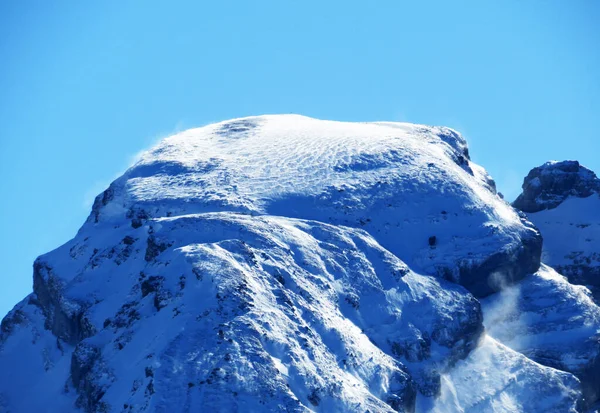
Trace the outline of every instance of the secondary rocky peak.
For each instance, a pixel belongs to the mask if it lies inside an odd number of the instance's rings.
[[[577,161],[568,160],[559,162],[551,161],[531,170],[525,179],[522,186],[523,192],[513,203],[514,207],[524,212],[529,213],[555,208],[569,197],[585,198],[600,191],[600,180],[594,172],[583,166]]]

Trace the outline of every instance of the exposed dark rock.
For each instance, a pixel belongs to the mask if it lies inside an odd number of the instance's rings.
[[[580,165],[578,161],[565,161],[561,162],[548,162],[541,166],[532,169],[524,180],[522,187],[523,191],[513,203],[515,208],[528,213],[534,213],[542,210],[555,208],[570,196],[585,198],[600,191],[600,181],[594,172]]]
[[[417,394],[417,390],[415,386],[411,381],[407,382],[404,376],[395,373],[390,379],[390,385],[389,394],[386,401],[395,411],[401,412],[412,413],[415,411],[415,407]]]
[[[154,297],[153,304],[157,311],[159,311],[163,308],[167,306],[172,296],[170,292],[168,290],[160,289],[155,295]]]
[[[521,244],[512,250],[504,251],[499,251],[479,265],[467,265],[459,267],[459,277],[458,282],[470,291],[475,296],[481,298],[502,290],[505,286],[510,285],[537,271],[540,267],[542,248],[542,238],[540,233],[536,229],[532,229],[528,237],[523,238]]]
[[[74,386],[78,388],[85,376],[91,369],[96,360],[100,357],[100,349],[86,343],[80,343],[75,349],[72,354],[71,363],[71,376]]]
[[[471,175],[473,175],[473,171],[469,164],[470,158],[468,147],[464,138],[457,132],[449,128],[443,127],[439,127],[437,133],[440,138],[454,149],[454,152],[451,156],[453,161],[459,166]]]
[[[123,305],[119,310],[115,316],[114,321],[112,321],[112,325],[117,328],[129,327],[136,321],[140,319],[140,314],[136,308],[137,302],[130,302]]]
[[[54,335],[68,343],[74,345],[81,340],[94,334],[95,328],[85,314],[86,304],[69,300],[63,296],[62,291],[64,287],[58,277],[54,276],[51,267],[39,259],[34,264],[34,282],[33,289],[39,303],[46,317],[45,326],[52,331]]]
[[[171,292],[163,288],[164,278],[163,276],[150,276],[142,282],[141,287],[142,297],[145,297],[153,292],[154,294],[153,304],[158,311],[166,306],[170,300],[172,296]]]
[[[549,162],[532,170],[525,179],[523,186],[523,192],[512,205],[528,213],[528,219],[538,227],[546,239],[544,243],[544,262],[552,266],[561,274],[567,277],[571,283],[590,287],[598,303],[600,298],[600,249],[598,245],[600,233],[600,212],[597,208],[600,192],[600,179],[590,170],[582,166],[576,161],[566,161],[562,162]],[[562,209],[562,204],[568,197],[581,199]],[[563,242],[566,238],[570,242]]]
[[[126,213],[126,218],[131,219],[131,226],[136,229],[142,226],[146,221],[149,217],[148,213],[144,210],[139,208],[132,208]]]
[[[97,223],[99,222],[100,212],[103,206],[106,206],[114,197],[114,188],[112,184],[101,194],[96,197],[94,203],[92,207],[92,211],[89,218],[88,217],[88,222],[92,222]]]
[[[6,316],[0,323],[0,342],[2,342],[2,337],[10,334],[14,331],[15,327],[26,322],[26,317],[23,311],[16,308],[9,312]]]
[[[96,198],[91,216],[75,240],[35,263],[33,307],[11,313],[0,325],[0,338],[27,323],[9,346],[33,345],[43,359],[38,371],[43,372],[47,347],[58,360],[54,342],[71,368],[44,377],[60,377],[67,397],[77,396],[76,407],[90,413],[119,410],[232,411],[255,408],[266,411],[357,410],[414,412],[418,390],[425,397],[440,396],[445,376],[475,349],[484,331],[479,301],[461,287],[432,277],[437,269],[481,298],[538,269],[542,237],[529,229],[500,221],[503,238],[486,231],[490,211],[500,206],[511,212],[505,203],[487,193],[496,191],[494,181],[470,161],[466,142],[458,133],[446,128],[423,128],[423,136],[406,136],[411,142],[432,141],[440,151],[402,151],[403,127],[383,132],[398,137],[381,151],[354,147],[353,140],[341,141],[339,148],[349,149],[333,166],[298,158],[298,150],[284,154],[302,169],[262,168],[245,176],[236,164],[254,157],[207,158],[201,145],[180,159],[167,140]],[[207,142],[250,138],[263,127],[254,120],[235,120],[212,127]],[[308,134],[299,144],[312,150],[337,141],[324,135],[313,142]],[[431,263],[419,274],[400,261],[405,257],[418,265],[429,257]],[[472,241],[452,254],[452,234]],[[275,196],[250,190],[283,184]],[[332,191],[307,200],[305,195],[318,194],[321,185],[331,185]],[[282,173],[300,174],[289,189]],[[382,208],[391,208],[389,223],[377,218]],[[0,355],[15,375],[25,370]],[[5,379],[0,390],[21,391]],[[514,397],[499,387],[494,397]],[[302,176],[307,172],[321,170],[328,175]],[[473,187],[484,189],[486,197],[479,199]],[[332,150],[316,154],[327,161]],[[389,241],[390,251],[380,244],[380,239]],[[360,388],[347,397],[348,386]],[[103,329],[96,333],[92,317]],[[17,358],[32,351],[8,354]],[[405,236],[406,244],[391,241]],[[525,374],[536,375],[540,370],[531,369]],[[490,256],[490,244],[499,252]],[[146,186],[149,178],[159,186]],[[124,370],[123,377],[110,376]],[[302,122],[294,120],[293,131]]]
[[[147,386],[146,389],[145,393],[148,395],[153,395],[155,392],[153,381],[154,380],[150,380],[150,381]]]
[[[142,297],[145,297],[149,294],[158,291],[164,281],[164,277],[160,276],[150,276],[142,282],[141,287]]]
[[[132,245],[135,241],[135,239],[134,238],[130,236],[125,236],[122,242],[126,245]]]
[[[596,296],[596,302],[600,297],[600,266],[590,266],[583,263],[567,265],[558,265],[554,267],[559,273],[567,277],[572,284],[584,285],[591,289],[592,293]],[[600,259],[600,253],[597,254],[599,261]]]
[[[355,309],[359,309],[360,305],[360,299],[358,295],[354,293],[348,293],[344,298],[345,302],[347,303]]]
[[[100,400],[105,392],[105,390],[101,380],[97,380],[99,376],[105,376],[110,377],[110,373],[103,370],[103,365],[100,363],[101,355],[100,349],[84,341],[78,344],[72,354],[70,370],[72,382],[78,393],[78,397],[76,401],[76,406],[83,409],[89,413],[93,413],[107,411],[108,405]]]
[[[474,311],[469,311],[465,309],[456,313],[456,316],[464,320],[461,324],[462,328],[460,334],[453,333],[448,327],[448,325],[442,321],[435,325],[431,334],[431,338],[434,342],[442,345],[448,348],[452,349],[452,355],[449,359],[449,365],[452,365],[458,361],[467,357],[470,352],[477,347],[484,333],[483,318],[480,302],[471,296],[469,305]]]
[[[152,234],[148,236],[147,243],[147,247],[145,256],[145,260],[149,262],[156,258],[159,254],[166,250],[170,245],[167,243],[162,243],[158,242]]]
[[[314,406],[318,406],[321,400],[321,398],[320,398],[317,390],[313,390],[307,397],[308,401]]]

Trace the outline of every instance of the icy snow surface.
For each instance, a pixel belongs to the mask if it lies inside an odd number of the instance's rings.
[[[572,283],[591,286],[597,295],[600,284],[600,194],[595,193],[586,198],[569,197],[554,209],[547,210],[528,214],[528,218],[539,228],[544,237],[543,256],[543,261],[554,267],[569,278]]]

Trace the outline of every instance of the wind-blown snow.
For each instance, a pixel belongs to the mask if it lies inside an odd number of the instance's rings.
[[[428,406],[427,401],[420,401],[419,410],[438,413],[454,412],[469,413],[491,412],[498,413],[527,413],[532,412],[573,413],[577,411],[579,394],[575,390],[578,386],[578,381],[571,375],[540,365],[513,351],[487,335],[479,347],[471,353],[467,359],[460,361],[450,373],[442,376],[441,394],[433,407]]]
[[[588,402],[595,402],[600,396],[598,387],[600,382],[600,309],[592,300],[590,291],[586,287],[569,284],[566,278],[544,264],[537,273],[526,278],[519,283],[482,301],[488,334],[509,347],[542,364],[573,373],[581,379],[585,396]]]

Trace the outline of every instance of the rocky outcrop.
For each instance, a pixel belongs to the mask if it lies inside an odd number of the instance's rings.
[[[52,269],[49,265],[38,259],[34,264],[33,288],[35,295],[35,302],[41,306],[46,318],[45,322],[47,328],[51,330],[54,335],[72,345],[76,344],[81,340],[94,334],[95,328],[85,314],[87,305],[82,301],[68,298],[63,294],[64,284],[62,280],[54,274]]]
[[[523,191],[513,203],[514,207],[526,213],[532,213],[555,208],[569,197],[585,198],[595,193],[600,193],[600,181],[594,172],[580,165],[578,161],[565,161],[559,162],[551,161],[531,170],[525,179],[522,187]]]
[[[27,323],[27,316],[22,310],[18,308],[14,308],[3,318],[0,324],[0,346],[18,327]]]
[[[524,278],[528,275],[535,272],[540,268],[542,249],[542,237],[537,229],[533,228],[528,221],[522,220],[525,226],[532,227],[529,236],[523,238],[521,244],[515,249],[502,250],[491,256],[481,264],[475,265],[460,266],[458,282],[467,288],[477,297],[483,298],[500,291]]]
[[[71,357],[70,370],[72,383],[78,394],[76,402],[76,406],[90,413],[110,411],[110,405],[104,401],[102,399],[108,386],[113,379],[110,372],[101,360],[101,349],[84,341],[76,346]]]

